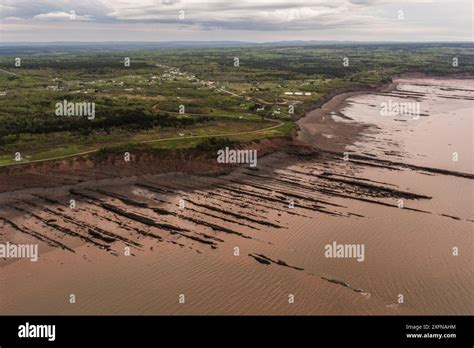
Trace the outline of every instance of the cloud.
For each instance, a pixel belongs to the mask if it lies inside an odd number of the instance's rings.
[[[266,0],[262,1],[250,0],[231,1],[223,0],[189,0],[185,1],[173,0],[154,1],[142,0],[134,3],[111,0],[104,0],[104,3],[113,10],[106,15],[110,18],[125,21],[146,21],[166,23],[173,22],[182,25],[191,24],[214,28],[261,30],[274,30],[284,25],[286,30],[297,30],[303,27],[316,25],[322,27],[325,22],[344,22],[336,20],[341,17],[355,17],[357,14],[351,14],[350,10],[356,11],[359,6],[347,0],[334,0],[330,1],[312,0],[295,0],[291,1],[275,0]]]
[[[325,24],[332,25],[336,23],[340,25],[356,23],[360,24],[370,21],[371,17],[366,11],[367,5],[355,0],[335,0],[329,1],[323,0],[241,0],[237,1],[219,0],[126,0],[84,0],[80,1],[64,0],[47,0],[43,1],[25,0],[4,0],[3,9],[0,13],[0,18],[15,17],[34,20],[51,21],[67,19],[70,11],[75,11],[77,18],[83,20],[93,20],[97,22],[131,22],[174,23],[180,25],[199,25],[203,27],[247,30],[274,30],[283,26],[288,30],[299,30],[314,27],[323,28]]]
[[[67,20],[88,21],[92,20],[92,16],[88,15],[81,16],[76,14],[74,10],[71,10],[69,13],[65,12],[58,11],[42,14],[37,15],[33,17],[33,19],[44,20],[48,21],[51,20],[63,20],[61,21]]]
[[[320,33],[345,40],[350,40],[355,31],[371,37],[379,32],[385,35],[381,40],[399,40],[405,37],[411,40],[419,33],[428,39],[449,37],[450,33],[463,33],[459,37],[469,37],[471,32],[471,0],[31,0],[0,0],[0,21],[4,23],[21,20],[32,27],[57,25],[58,30],[72,30],[75,26],[63,24],[70,19],[70,11],[75,11],[76,21],[85,24],[80,29],[85,31],[89,28],[101,28],[101,35],[111,35],[108,39],[112,41],[115,28],[125,28],[129,25],[130,31],[136,31],[138,27],[144,32],[151,32],[155,30],[177,30],[207,33],[214,32],[218,35],[231,32],[239,33],[243,36],[256,37],[254,33],[283,33],[286,40],[290,35],[297,39],[312,32],[320,40]],[[397,21],[398,10],[404,11],[404,21]],[[426,28],[432,28],[432,35],[426,34]],[[4,35],[8,36],[8,27],[4,27]],[[74,35],[81,36],[79,32]]]
[[[2,4],[0,8],[0,19],[11,17],[16,17],[28,20],[43,20],[51,19],[52,21],[56,20],[61,16],[57,13],[70,13],[70,11],[75,11],[76,16],[87,18],[93,18],[96,20],[101,20],[110,9],[106,7],[104,1],[100,0],[21,0],[1,0]]]

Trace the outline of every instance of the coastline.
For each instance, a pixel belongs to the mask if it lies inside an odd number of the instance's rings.
[[[0,193],[40,187],[56,187],[77,182],[133,176],[143,174],[188,173],[208,175],[224,175],[239,165],[228,165],[216,164],[214,153],[192,148],[179,150],[141,150],[132,155],[134,163],[124,163],[121,153],[111,153],[104,159],[96,152],[63,159],[21,163],[17,165],[0,167]],[[355,142],[370,125],[359,123],[350,123],[338,122],[329,114],[344,117],[340,111],[348,105],[347,99],[355,96],[373,92],[391,92],[398,86],[393,80],[401,78],[421,77],[426,78],[474,78],[469,74],[451,74],[442,76],[417,72],[410,72],[392,76],[391,81],[380,85],[343,87],[332,91],[315,101],[313,109],[297,116],[291,137],[280,137],[268,138],[241,144],[242,149],[256,149],[260,159],[274,152],[314,152],[319,150],[337,153],[343,152],[346,146]],[[66,177],[61,179],[57,172],[61,172]]]
[[[17,166],[0,168],[0,194],[21,190],[37,188],[51,188],[91,181],[107,179],[131,177],[139,175],[145,175],[179,173],[186,173],[206,175],[221,175],[227,173],[240,165],[232,164],[223,164],[217,163],[215,151],[209,150],[184,149],[180,150],[173,150],[135,151],[131,153],[130,162],[124,162],[123,153],[113,153],[102,156],[98,154],[87,156],[81,156],[62,160],[48,161],[37,163],[27,163]],[[294,144],[293,139],[289,137],[277,137],[243,144],[240,148],[257,150],[260,158],[272,153],[279,151],[298,149]]]
[[[367,124],[345,123],[335,121],[331,114],[343,118],[348,118],[339,112],[348,105],[347,99],[356,96],[371,93],[389,93],[397,89],[398,84],[394,81],[401,79],[415,78],[448,80],[449,79],[474,79],[474,75],[467,73],[458,73],[439,75],[420,72],[405,72],[405,73],[394,75],[390,77],[391,82],[386,83],[374,86],[367,86],[352,88],[343,88],[335,90],[321,98],[316,102],[317,107],[304,113],[297,119],[294,140],[299,143],[311,146],[315,149],[332,152],[343,152],[345,147],[360,138],[360,133],[371,126]]]
[[[469,208],[469,180],[446,173],[431,173],[424,168],[406,167],[403,162],[396,163],[354,154],[349,162],[342,161],[339,154],[313,147],[307,151],[281,152],[286,143],[273,144],[272,153],[262,158],[257,169],[244,166],[227,167],[225,174],[193,175],[189,172],[112,177],[106,180],[92,180],[51,189],[26,190],[1,194],[3,210],[0,225],[5,232],[5,238],[14,242],[40,243],[40,261],[16,260],[4,266],[5,274],[15,292],[9,292],[1,306],[5,313],[18,313],[19,304],[31,314],[241,314],[357,315],[364,314],[390,315],[405,314],[464,314],[470,310],[460,298],[466,298],[472,286],[472,271],[467,267],[472,259],[467,249],[454,259],[450,255],[451,245],[468,245],[473,222]],[[335,242],[364,244],[366,252],[363,263],[353,259],[342,260],[324,257],[325,246]],[[71,288],[81,299],[75,306],[63,306]],[[324,106],[330,111],[332,107],[344,105],[344,94]],[[176,295],[184,292],[189,303],[184,307],[176,302]],[[145,171],[155,159],[143,155],[141,168]],[[297,301],[288,307],[287,293],[296,294]],[[123,254],[125,245],[131,248],[134,262]],[[70,211],[68,203],[72,196],[77,203],[76,209]],[[399,293],[406,294],[407,303],[396,302]],[[438,296],[455,292],[460,293],[460,297]],[[348,132],[340,141],[351,140],[352,133]],[[180,209],[179,199],[184,199],[187,209]],[[236,245],[240,248],[239,258],[233,254]],[[38,300],[38,291],[50,295]],[[196,165],[196,158],[190,157],[186,159]],[[342,128],[335,125],[334,132],[340,132]],[[34,290],[30,286],[33,279],[36,285]],[[117,169],[112,162],[108,169]],[[288,206],[291,199],[295,209]]]
[[[297,125],[297,131],[296,140],[314,147],[319,150],[335,152],[342,152],[346,145],[354,142],[362,131],[370,126],[369,125],[341,123],[334,120],[330,115],[331,114],[344,118],[340,111],[348,105],[347,99],[354,96],[361,95],[373,92],[391,92],[398,86],[393,82],[389,82],[384,84],[376,86],[369,86],[357,88],[343,88],[332,92],[322,98],[318,103],[318,107],[306,113],[296,121]]]

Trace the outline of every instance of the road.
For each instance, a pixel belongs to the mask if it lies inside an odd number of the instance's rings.
[[[144,144],[175,140],[182,139],[192,139],[214,137],[220,137],[241,135],[252,134],[263,132],[281,127],[285,123],[277,120],[265,119],[267,121],[276,122],[277,124],[272,126],[257,130],[250,131],[229,133],[211,134],[207,135],[187,136],[183,136],[164,138],[142,141],[136,143],[138,144]],[[62,156],[56,157],[37,160],[16,162],[17,163],[2,164],[0,167],[5,167],[25,164],[34,163],[65,159],[74,157],[81,156],[93,153],[100,151],[103,148],[98,148],[78,153]]]
[[[211,134],[207,135],[191,136],[182,136],[149,140],[138,142],[136,143],[139,144],[153,143],[167,141],[182,139],[191,139],[213,137],[220,137],[241,135],[252,134],[263,132],[281,127],[285,122],[265,118],[266,121],[275,122],[278,124],[263,129],[251,131],[230,133]],[[99,151],[102,148],[97,148],[86,151],[68,155],[37,160],[27,161],[22,161],[14,163],[2,164],[0,167],[5,167],[25,164],[30,163],[36,163],[70,158],[80,156],[91,154]],[[232,95],[236,97],[242,98],[244,97],[232,92],[220,89],[219,92],[227,93]],[[216,115],[196,114],[187,114],[193,116],[208,116],[212,117]],[[16,75],[16,74],[0,69],[0,71],[11,74]],[[156,107],[159,104],[154,104],[152,108],[159,111]],[[178,114],[178,113],[166,111],[162,111],[172,114]],[[247,97],[246,100],[252,100]],[[267,101],[263,103],[269,104]],[[258,102],[262,102],[259,99]]]

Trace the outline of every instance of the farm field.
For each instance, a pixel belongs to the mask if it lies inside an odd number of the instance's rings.
[[[237,142],[257,141],[264,138],[290,136],[294,129],[294,121],[318,104],[323,97],[343,89],[363,89],[389,83],[394,75],[411,72],[439,75],[472,73],[474,49],[468,44],[450,44],[374,45],[366,46],[315,46],[211,48],[152,48],[128,49],[113,46],[100,49],[94,46],[64,47],[1,47],[0,72],[0,165],[64,157],[141,143],[141,147],[178,148],[195,147],[210,137],[227,137]],[[94,117],[57,115],[57,103],[94,103]],[[451,63],[454,57],[463,63],[454,68]]]

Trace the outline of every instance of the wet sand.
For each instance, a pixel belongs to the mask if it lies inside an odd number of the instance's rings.
[[[39,243],[40,261],[18,260],[1,261],[1,285],[0,312],[10,314],[391,314],[468,314],[473,312],[472,229],[472,173],[464,163],[457,168],[433,157],[429,151],[420,151],[424,160],[413,151],[410,140],[396,135],[412,133],[413,122],[398,122],[406,127],[399,133],[377,125],[375,115],[370,119],[360,106],[381,95],[359,94],[337,97],[299,121],[299,139],[315,146],[313,150],[278,152],[260,159],[256,170],[243,166],[227,175],[158,174],[98,180],[52,188],[37,188],[0,194],[0,228],[2,240],[18,243]],[[325,245],[334,243],[365,244],[365,258],[362,263],[353,258],[326,258]],[[456,108],[470,98],[461,91],[460,99],[446,99],[457,113],[452,117],[465,117],[466,108]],[[411,80],[399,83],[408,92],[427,81]],[[76,303],[69,304],[69,294],[76,294]],[[69,209],[70,198],[76,200],[76,209]],[[451,255],[454,246],[459,247],[459,256]],[[446,90],[448,98],[460,91]],[[343,152],[349,152],[349,161],[343,161]],[[454,81],[438,88],[453,88]],[[179,303],[180,293],[185,295],[185,303]],[[381,141],[391,135],[397,141]],[[125,248],[130,248],[131,256],[125,256]],[[294,294],[294,304],[287,301]],[[398,303],[400,293],[405,300]]]

